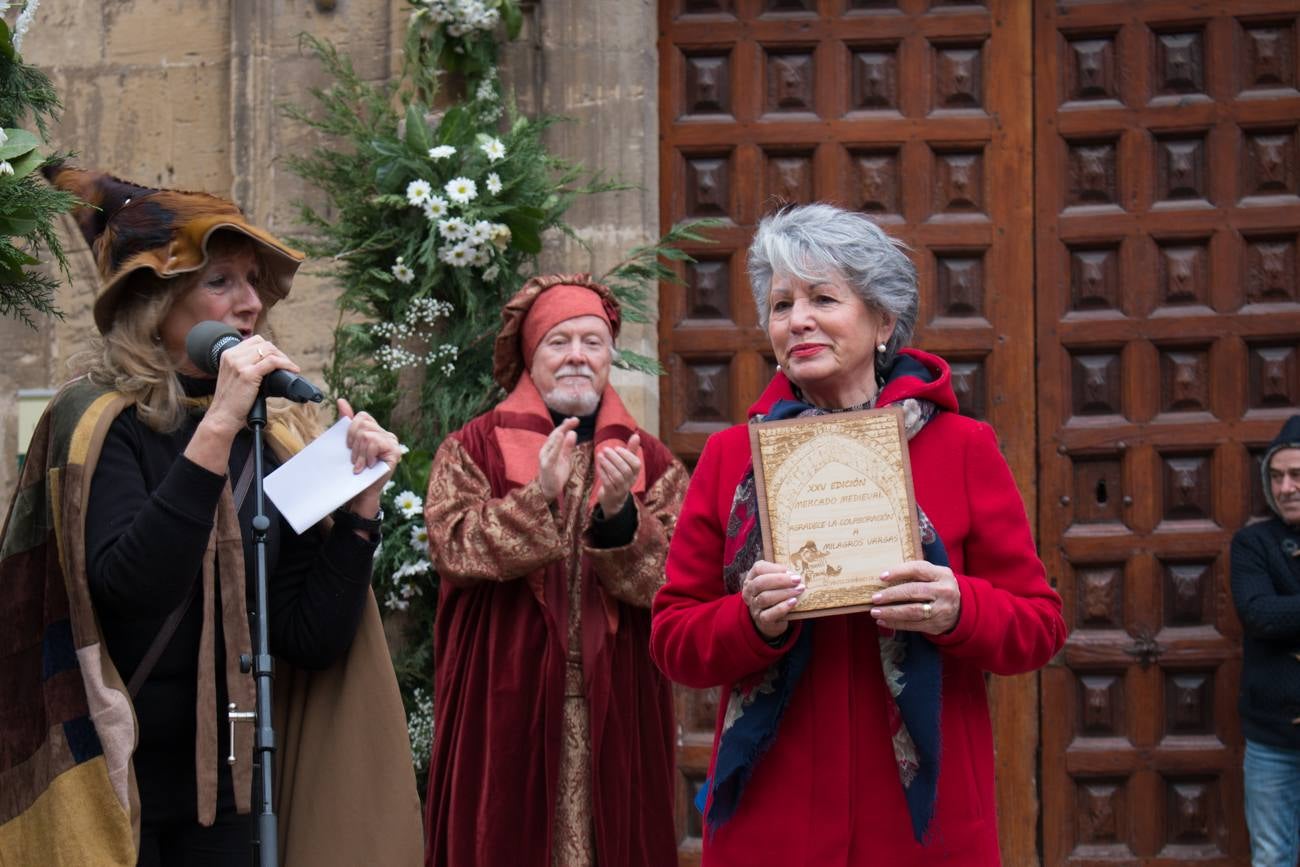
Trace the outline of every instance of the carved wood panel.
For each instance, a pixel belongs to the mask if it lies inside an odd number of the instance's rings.
[[[1043,678],[1043,812],[1010,785],[1007,719],[997,718],[1004,850],[1007,863],[1244,863],[1246,840],[1240,819],[1239,736],[1233,711],[1239,664],[1224,550],[1238,525],[1266,513],[1258,475],[1262,446],[1300,402],[1300,224],[1300,91],[1297,9],[1289,0],[1034,3],[980,3],[940,0],[662,0],[661,7],[661,210],[665,226],[695,213],[724,219],[716,247],[700,247],[701,264],[682,269],[686,288],[661,287],[660,349],[669,366],[673,399],[662,404],[661,432],[690,461],[709,433],[739,419],[773,368],[767,340],[757,331],[744,272],[744,249],[757,218],[782,202],[826,199],[867,212],[914,247],[924,293],[917,342],[948,357],[962,412],[992,420],[1039,520],[1040,546],[1075,631],[1067,649]],[[712,717],[695,715],[683,731],[683,795],[702,777]],[[1041,851],[1008,815],[1026,817],[1043,832]],[[683,861],[691,862],[698,824],[684,824]],[[1010,709],[1026,692],[1003,691],[994,679],[994,693]],[[1022,114],[1033,93],[1033,144]],[[1029,335],[1022,319],[1032,309],[1037,328]],[[1033,399],[1023,391],[1033,369]]]
[[[1033,515],[1035,484],[1033,417],[1027,373],[1033,365],[1031,185],[1031,15],[1022,0],[660,0],[661,220],[665,227],[696,215],[722,220],[711,244],[688,248],[701,261],[678,267],[685,285],[660,286],[660,354],[670,374],[661,408],[661,437],[690,464],[710,433],[746,419],[746,410],[774,372],[769,342],[757,326],[744,268],[745,250],[759,218],[786,203],[828,201],[866,212],[911,246],[921,279],[922,304],[914,343],[949,359],[960,411],[994,424]],[[1036,804],[1031,744],[1037,739],[1035,678],[992,683],[1000,751],[999,802],[1007,864],[1035,858]],[[700,849],[698,817],[685,801],[705,777],[711,743],[715,699],[679,692],[679,824],[682,864],[697,863]]]
[[[1258,475],[1261,449],[1300,401],[1296,335],[1300,332],[1296,266],[1300,173],[1295,3],[1247,0],[1189,3],[1037,2],[1035,6],[1035,109],[1037,376],[1041,553],[1064,600],[1072,637],[1042,680],[1043,863],[1052,864],[1247,864],[1249,848],[1241,812],[1241,740],[1235,709],[1240,670],[1239,629],[1230,599],[1227,552],[1232,532],[1265,510]]]

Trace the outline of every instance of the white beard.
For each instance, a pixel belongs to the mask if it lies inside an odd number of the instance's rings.
[[[555,412],[568,416],[586,416],[592,414],[599,407],[600,397],[592,388],[581,392],[575,392],[563,386],[558,386],[543,396],[544,401],[548,408]]]
[[[599,405],[600,396],[594,389],[594,370],[585,365],[565,365],[556,371],[556,378],[575,377],[586,377],[589,388],[581,391],[576,391],[563,383],[558,384],[550,391],[543,395],[543,400],[552,411],[569,416],[586,416],[594,412]]]

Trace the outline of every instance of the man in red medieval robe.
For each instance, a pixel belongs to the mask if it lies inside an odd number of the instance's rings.
[[[427,866],[658,867],[674,864],[672,699],[670,686],[649,657],[649,604],[661,583],[669,538],[687,485],[687,473],[662,443],[638,427],[608,381],[621,316],[613,293],[584,274],[533,278],[506,306],[494,353],[494,377],[509,393],[505,400],[446,439],[434,458],[425,509],[431,554],[441,582],[434,632],[434,732],[427,797]]]

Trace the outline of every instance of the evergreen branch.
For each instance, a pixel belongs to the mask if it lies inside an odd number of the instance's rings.
[[[621,349],[615,363],[616,367],[658,377],[665,374],[666,370],[658,360],[627,349]]]
[[[61,103],[48,77],[38,69],[18,61],[10,61],[0,56],[0,127],[22,127],[29,121],[34,122],[42,139],[48,140],[48,126],[56,120],[61,107]]]

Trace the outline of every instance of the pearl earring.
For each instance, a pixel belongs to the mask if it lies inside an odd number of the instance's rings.
[[[876,348],[877,352],[881,354],[885,354],[887,350],[887,344],[883,343],[878,344]]]

